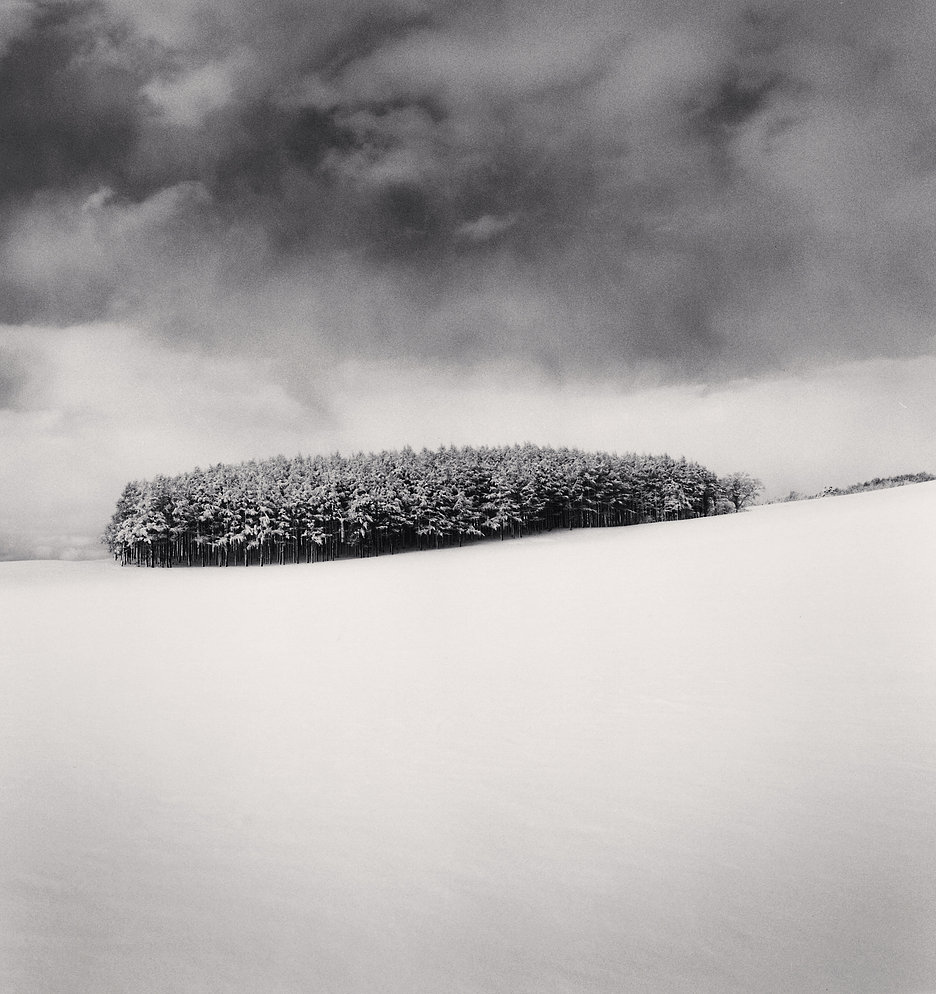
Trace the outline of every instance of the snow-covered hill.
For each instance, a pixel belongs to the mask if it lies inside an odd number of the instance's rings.
[[[0,564],[0,787],[2,791],[0,889],[0,991],[82,994],[352,994],[659,992],[919,992],[936,988],[936,483],[760,509],[736,516],[624,529],[576,532],[375,560],[247,570],[122,570],[105,562]]]

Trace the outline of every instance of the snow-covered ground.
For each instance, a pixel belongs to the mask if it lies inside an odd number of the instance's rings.
[[[936,483],[682,523],[564,534],[376,560],[245,570],[122,570],[105,562],[0,564],[0,990],[14,994],[396,994],[650,992],[907,994],[936,989]]]

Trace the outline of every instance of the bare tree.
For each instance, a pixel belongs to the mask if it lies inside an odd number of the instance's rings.
[[[734,506],[735,512],[739,511],[744,507],[754,502],[759,494],[764,488],[761,481],[743,472],[734,472],[720,479],[719,484],[722,496]]]

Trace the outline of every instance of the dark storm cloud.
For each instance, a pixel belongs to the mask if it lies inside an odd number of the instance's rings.
[[[343,357],[395,357],[464,363],[520,356],[556,372],[650,365],[677,377],[749,372],[813,358],[912,353],[932,344],[927,317],[936,300],[933,206],[936,151],[929,52],[936,20],[925,5],[904,0],[882,13],[873,5],[746,3],[599,2],[570,13],[559,3],[300,3],[193,5],[174,0],[161,22],[147,5],[123,2],[31,4],[0,37],[0,193],[4,200],[0,318],[8,321],[125,318],[159,332],[241,350],[281,353],[305,364]]]
[[[109,23],[101,8],[93,3],[69,4],[35,4],[27,32],[9,41],[0,64],[0,196],[23,194],[50,187],[69,187],[77,183],[119,179],[124,169],[124,159],[138,132],[142,103],[138,92],[146,62],[144,49],[130,43],[126,32]]]

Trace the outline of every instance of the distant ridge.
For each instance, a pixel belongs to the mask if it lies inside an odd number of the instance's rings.
[[[912,474],[903,474],[884,478],[876,477],[871,480],[860,483],[853,484],[845,488],[829,487],[815,494],[807,495],[792,491],[785,497],[770,502],[778,503],[802,500],[810,500],[830,496],[836,496],[853,494],[897,487],[936,480],[936,476],[924,471]]]

